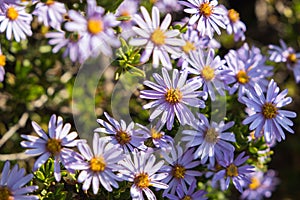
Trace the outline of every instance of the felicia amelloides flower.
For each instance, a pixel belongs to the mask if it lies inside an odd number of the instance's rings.
[[[70,155],[75,152],[70,147],[75,147],[80,140],[74,139],[79,135],[75,132],[69,133],[71,126],[68,122],[64,126],[62,117],[56,117],[56,115],[52,115],[49,122],[48,128],[49,134],[46,134],[42,128],[35,122],[31,122],[33,127],[38,136],[26,135],[21,135],[21,137],[27,140],[21,142],[21,146],[25,148],[30,148],[24,153],[36,156],[41,155],[35,162],[33,167],[33,171],[38,170],[50,157],[54,157],[54,174],[56,181],[60,181],[61,177],[60,170],[60,161],[64,165],[72,158]]]
[[[12,4],[4,4],[3,7],[4,11],[0,13],[0,32],[2,32],[6,31],[6,38],[11,41],[12,37],[12,35],[17,42],[21,40],[27,39],[26,38],[26,36],[31,36],[32,32],[30,24],[32,20],[32,15],[28,14],[25,10],[25,6],[20,6]]]
[[[140,62],[144,63],[149,60],[152,53],[152,63],[154,68],[158,68],[159,62],[166,68],[171,69],[172,66],[169,54],[178,54],[179,50],[178,46],[184,46],[184,42],[181,38],[176,38],[180,34],[179,30],[167,30],[171,22],[171,15],[168,13],[160,25],[160,17],[158,8],[154,6],[152,9],[152,20],[149,14],[145,7],[140,7],[143,18],[139,15],[134,15],[134,20],[139,27],[135,26],[134,25],[133,29],[139,37],[133,38],[129,41],[129,45],[137,46],[141,46],[145,47],[145,49],[141,56]]]
[[[167,189],[168,185],[161,182],[168,174],[166,173],[158,173],[158,169],[159,171],[165,162],[162,160],[155,164],[156,159],[154,155],[150,153],[148,153],[134,149],[131,154],[127,154],[125,159],[117,163],[122,166],[123,169],[119,170],[119,175],[122,179],[133,183],[130,190],[130,193],[133,200],[144,200],[143,191],[149,200],[156,200],[155,194],[151,191],[150,186],[155,188],[162,189]]]
[[[10,165],[9,161],[6,161],[3,168],[0,179],[0,199],[3,200],[21,200],[28,199],[35,200],[39,199],[39,197],[35,195],[28,195],[28,193],[30,193],[39,188],[35,185],[22,187],[25,185],[33,178],[33,174],[29,174],[25,176],[25,169],[23,168],[19,168],[17,164],[10,170]]]
[[[187,0],[185,1],[179,1],[179,3],[187,7],[189,7],[183,10],[187,13],[192,14],[191,18],[189,20],[189,24],[192,25],[196,23],[197,23],[197,30],[200,32],[201,36],[207,35],[211,38],[213,38],[213,34],[215,30],[220,36],[221,32],[219,28],[220,27],[226,30],[226,10],[219,6],[217,0],[200,0],[196,1],[192,0]]]
[[[246,27],[244,23],[240,20],[240,16],[238,12],[237,11],[233,9],[229,9],[228,11],[227,9],[227,15],[229,22],[227,25],[226,30],[228,34],[233,34],[234,36],[234,41],[243,40],[241,41],[245,40],[245,35]]]

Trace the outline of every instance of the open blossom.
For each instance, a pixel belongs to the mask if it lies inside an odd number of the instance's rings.
[[[28,193],[30,193],[38,189],[38,186],[34,185],[22,187],[25,185],[33,178],[32,174],[25,175],[25,169],[23,168],[19,168],[17,164],[10,170],[10,165],[9,161],[6,161],[3,168],[0,178],[0,199],[3,200],[27,200],[25,199],[35,200],[39,199],[39,197],[35,195],[28,195]]]
[[[160,61],[165,68],[171,69],[172,65],[169,54],[178,54],[180,49],[178,47],[184,45],[184,41],[180,38],[176,38],[180,34],[179,30],[167,30],[171,22],[171,15],[168,13],[160,25],[160,17],[158,8],[154,6],[152,9],[152,20],[149,14],[145,7],[140,7],[143,18],[137,14],[134,15],[134,20],[138,26],[134,26],[133,29],[139,37],[132,38],[129,42],[130,45],[137,46],[141,46],[145,47],[140,60],[143,63],[148,61],[152,53],[152,63],[154,68],[157,68]]]
[[[37,3],[33,12],[32,13],[32,14],[37,16],[39,22],[43,22],[44,25],[48,27],[50,26],[55,29],[60,30],[61,28],[61,24],[64,20],[64,15],[65,15],[67,11],[66,12],[65,4],[52,0],[48,0],[44,2],[46,3],[41,2]]]
[[[260,87],[257,85],[254,86],[255,92],[253,93],[247,92],[247,97],[242,97],[243,102],[245,102],[246,106],[254,111],[251,115],[244,119],[243,124],[250,124],[249,130],[255,130],[255,137],[259,137],[262,130],[263,130],[265,140],[268,144],[275,138],[279,142],[283,139],[285,139],[285,135],[283,131],[282,127],[290,133],[295,133],[290,127],[294,123],[288,118],[292,118],[296,117],[296,113],[291,111],[284,110],[280,110],[280,108],[291,103],[293,98],[289,97],[286,97],[288,90],[286,89],[279,93],[280,90],[276,83],[273,79],[269,82],[266,97]]]
[[[89,146],[86,142],[82,142],[78,143],[78,149],[80,153],[80,156],[76,156],[76,159],[68,164],[70,168],[76,170],[80,170],[78,178],[78,182],[81,183],[83,182],[82,189],[85,191],[89,189],[92,182],[93,192],[95,194],[97,194],[99,189],[99,182],[107,191],[111,192],[113,190],[111,186],[115,188],[119,188],[117,181],[122,180],[113,173],[119,169],[121,169],[117,163],[124,158],[122,148],[118,145],[112,144],[106,137],[99,138],[99,133],[94,133],[93,142],[93,153]]]
[[[209,123],[208,119],[202,114],[198,114],[199,120],[196,120],[191,126],[196,130],[185,130],[182,132],[184,136],[182,137],[182,141],[186,141],[189,143],[185,144],[189,147],[198,147],[194,154],[194,157],[200,157],[203,164],[209,159],[210,162],[213,166],[216,158],[218,160],[222,159],[225,154],[233,153],[235,149],[233,145],[228,142],[235,142],[235,135],[231,132],[226,132],[227,129],[231,128],[234,124],[234,122],[229,122],[225,124],[222,120],[219,124],[215,122]]]
[[[191,18],[189,20],[189,24],[192,25],[196,23],[197,23],[197,30],[200,32],[201,36],[207,35],[210,37],[208,38],[213,38],[214,31],[215,32],[220,35],[222,31],[218,28],[220,27],[226,30],[226,24],[227,20],[226,15],[226,11],[222,7],[218,5],[218,1],[216,0],[196,0],[198,1],[190,0],[186,0],[184,1],[179,1],[179,3],[187,7],[189,7],[183,10],[187,13],[192,14]]]
[[[153,77],[157,83],[154,83],[146,80],[143,84],[152,89],[146,90],[141,91],[140,96],[141,98],[155,100],[143,106],[144,109],[155,108],[151,114],[149,120],[152,121],[159,116],[162,115],[161,118],[162,123],[166,124],[168,130],[172,130],[172,124],[173,126],[175,115],[179,121],[182,125],[191,124],[194,120],[194,116],[189,107],[188,106],[199,108],[204,108],[205,104],[199,97],[203,96],[203,92],[197,91],[200,88],[201,84],[200,82],[191,82],[187,81],[187,73],[186,71],[180,74],[177,69],[173,69],[172,80],[170,77],[167,70],[164,68],[162,68],[162,77],[156,73],[153,74]]]
[[[158,173],[158,171],[163,165],[165,161],[162,160],[155,164],[156,160],[154,155],[150,153],[143,152],[136,149],[134,149],[131,157],[131,154],[127,154],[125,159],[120,161],[118,165],[121,165],[123,169],[119,170],[120,173],[118,174],[122,179],[133,183],[131,187],[130,192],[132,200],[144,200],[143,194],[144,192],[148,200],[156,200],[155,194],[151,191],[150,186],[155,188],[162,189],[167,189],[168,185],[162,182],[163,178],[164,180],[168,174],[166,173]]]
[[[70,147],[75,147],[80,140],[74,139],[79,135],[75,132],[70,133],[71,125],[67,122],[64,126],[62,117],[56,117],[56,115],[52,115],[49,122],[48,128],[49,134],[46,134],[42,128],[35,122],[31,122],[33,127],[38,136],[26,135],[21,135],[21,137],[27,140],[21,142],[21,146],[25,148],[30,148],[24,153],[36,156],[39,155],[41,156],[36,160],[34,164],[33,171],[35,171],[48,160],[50,156],[54,158],[54,174],[56,181],[60,181],[61,177],[60,170],[60,161],[65,166],[66,162],[68,162],[72,158],[70,155],[75,152]]]
[[[195,180],[196,182],[196,177],[202,175],[202,173],[198,171],[192,169],[200,165],[200,161],[199,160],[195,160],[193,154],[195,149],[191,148],[185,151],[183,151],[182,147],[179,145],[175,145],[177,146],[173,146],[173,148],[170,153],[165,152],[167,151],[162,151],[161,153],[164,160],[170,165],[167,165],[163,166],[160,170],[160,172],[164,172],[168,173],[168,175],[164,180],[163,178],[163,182],[169,185],[169,188],[164,190],[163,195],[165,197],[167,193],[174,194],[178,188],[179,187],[181,187],[187,190],[187,186],[191,185]]]
[[[13,4],[4,4],[3,6],[2,4],[3,10],[3,12],[0,12],[0,31],[1,33],[5,31],[6,31],[6,39],[11,40],[13,36],[14,38],[17,42],[20,42],[20,40],[25,40],[27,36],[31,36],[32,34],[31,26],[30,24],[32,20],[32,15],[25,12],[25,6],[20,6]]]

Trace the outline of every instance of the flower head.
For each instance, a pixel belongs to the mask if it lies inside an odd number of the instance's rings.
[[[129,45],[138,46],[145,46],[145,50],[141,56],[141,63],[147,62],[152,53],[152,63],[154,68],[158,68],[159,62],[161,62],[163,66],[169,69],[173,67],[168,53],[174,54],[178,54],[179,51],[178,46],[184,46],[184,41],[175,37],[180,35],[179,30],[167,30],[171,22],[171,15],[168,13],[160,25],[160,19],[159,12],[158,8],[154,6],[152,9],[152,20],[145,7],[140,7],[142,14],[143,18],[137,14],[134,15],[134,20],[139,27],[135,26],[134,25],[133,29],[139,37],[133,38],[129,41]]]
[[[148,86],[152,90],[145,90],[141,91],[140,97],[147,99],[154,99],[154,101],[142,106],[146,109],[157,107],[150,116],[150,121],[162,114],[161,121],[167,124],[167,129],[171,130],[174,120],[175,115],[179,121],[182,125],[189,124],[194,120],[194,116],[190,109],[187,106],[202,108],[205,106],[203,101],[198,98],[198,97],[203,95],[203,93],[196,90],[201,86],[201,82],[191,82],[187,81],[187,72],[184,72],[180,75],[177,69],[173,70],[172,82],[167,70],[164,68],[162,68],[162,73],[163,77],[156,73],[153,74],[153,77],[157,83],[155,83],[148,81],[144,81],[144,85]]]
[[[111,186],[118,189],[118,183],[116,182],[121,180],[113,173],[120,168],[116,163],[124,158],[123,151],[119,145],[112,144],[107,138],[99,138],[98,133],[94,133],[93,144],[93,152],[87,143],[83,142],[78,143],[78,149],[81,155],[82,156],[77,156],[75,161],[68,163],[69,167],[76,170],[80,170],[80,173],[78,177],[78,182],[83,183],[82,190],[88,190],[92,182],[93,193],[97,194],[99,187],[99,182],[107,191],[111,192],[113,190]]]
[[[244,23],[241,20],[240,22],[240,17],[238,12],[237,11],[233,9],[229,9],[228,11],[227,9],[227,15],[229,23],[227,25],[226,30],[228,34],[232,34],[234,35],[234,39],[235,41],[242,40],[242,41],[246,39],[245,38],[244,32],[246,31],[246,27]]]
[[[0,179],[0,199],[3,200],[16,200],[33,199],[31,200],[39,199],[39,197],[35,195],[28,195],[28,193],[30,193],[39,188],[37,187],[39,186],[31,185],[33,186],[28,186],[22,187],[25,185],[33,178],[33,174],[29,174],[25,176],[25,171],[23,168],[19,168],[17,164],[10,170],[10,165],[9,161],[6,161],[4,165]]]
[[[49,134],[46,134],[42,129],[36,122],[32,122],[32,125],[38,136],[25,135],[21,135],[21,137],[27,140],[21,142],[21,146],[25,148],[30,148],[24,153],[38,156],[36,155],[41,155],[35,162],[33,169],[35,171],[48,160],[49,156],[54,157],[54,174],[56,181],[60,181],[61,177],[60,170],[60,161],[64,165],[72,158],[70,155],[75,152],[69,147],[75,147],[80,140],[74,139],[79,135],[75,132],[69,133],[71,126],[68,122],[64,126],[62,117],[56,117],[56,115],[52,115],[49,123],[48,128]]]
[[[4,67],[6,64],[6,57],[7,56],[3,55],[1,48],[1,44],[0,46],[0,81],[1,83],[4,79],[5,71]]]
[[[281,139],[285,139],[285,135],[282,129],[282,127],[291,133],[295,133],[289,126],[293,126],[293,122],[287,118],[292,118],[296,117],[296,113],[291,111],[280,110],[281,107],[287,105],[292,101],[291,97],[286,97],[288,91],[286,89],[279,93],[279,88],[273,78],[269,83],[266,96],[258,85],[254,85],[255,93],[247,92],[247,97],[242,98],[243,102],[245,102],[246,106],[254,111],[254,113],[246,118],[243,122],[243,124],[251,124],[249,128],[251,130],[255,130],[255,137],[259,137],[263,129],[264,137],[267,143],[270,143],[274,137],[275,137],[280,143]]]
[[[167,175],[167,173],[158,173],[158,171],[163,165],[165,161],[160,161],[155,164],[156,159],[154,155],[149,153],[144,152],[133,149],[132,156],[128,153],[125,159],[119,162],[123,169],[119,170],[119,175],[122,179],[133,183],[130,190],[131,196],[133,200],[144,200],[143,193],[144,192],[148,199],[156,199],[155,194],[150,190],[150,186],[161,189],[167,189],[168,185],[161,182]]]

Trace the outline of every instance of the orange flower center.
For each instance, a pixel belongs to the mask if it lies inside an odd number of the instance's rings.
[[[245,84],[249,82],[249,77],[245,71],[241,70],[237,73],[236,77],[238,82],[242,84]]]
[[[18,18],[19,14],[17,10],[13,7],[9,7],[7,10],[6,15],[9,19],[14,21],[15,20]]]
[[[164,33],[161,29],[157,28],[158,29],[154,30],[151,36],[151,40],[154,44],[158,45],[162,45],[166,43],[165,42],[166,37]]]
[[[258,188],[261,184],[258,178],[254,177],[251,178],[251,183],[249,184],[249,188],[252,190],[254,190]]]
[[[176,88],[176,89],[171,88],[169,89],[168,89],[165,95],[165,97],[166,101],[173,104],[176,103],[180,102],[182,98],[182,94],[180,90]]]
[[[48,0],[44,3],[48,6],[52,5],[56,2],[52,0]]]
[[[215,76],[215,70],[209,66],[205,66],[202,70],[201,73],[202,77],[207,81],[211,81]]]
[[[266,103],[263,105],[262,112],[265,118],[270,119],[274,118],[278,114],[277,110],[278,110],[276,106],[271,103]]]
[[[156,129],[152,128],[151,127],[151,131],[150,129],[151,133],[152,139],[161,139],[163,135],[162,135],[160,131],[159,133]]]
[[[131,137],[130,136],[127,132],[121,130],[117,132],[115,137],[119,144],[123,145],[129,143],[131,141]]]
[[[238,176],[238,169],[233,163],[231,164],[227,167],[226,172],[227,176],[233,177]]]
[[[56,154],[60,153],[62,147],[61,144],[61,140],[53,138],[51,138],[47,141],[46,148],[52,155],[56,155]]]
[[[290,53],[287,58],[287,61],[290,63],[295,64],[297,62],[297,58],[295,53]]]
[[[204,3],[200,5],[199,9],[200,13],[206,17],[209,17],[211,15],[213,11],[213,7],[208,3]]]
[[[191,50],[192,51],[196,50],[196,48],[193,43],[192,43],[188,41],[186,43],[182,48],[184,52],[188,54]]]
[[[105,170],[106,164],[106,163],[103,157],[101,156],[99,157],[95,157],[90,160],[90,169],[95,172],[101,172]]]
[[[178,164],[177,164],[173,167],[172,172],[173,176],[178,179],[182,179],[184,178],[186,169],[182,166]]]
[[[140,174],[134,178],[134,184],[138,186],[138,187],[144,189],[142,188],[146,188],[150,186],[150,181],[149,177],[147,173],[142,173]]]
[[[228,10],[228,16],[231,22],[232,21],[234,23],[238,21],[240,19],[239,14],[238,12],[233,9],[229,9],[231,10]]]
[[[101,20],[95,19],[89,19],[87,25],[88,30],[90,33],[95,35],[103,31],[104,27],[103,26],[103,22]]]
[[[0,66],[2,66],[2,67],[6,65],[6,56],[4,55],[0,55]]]

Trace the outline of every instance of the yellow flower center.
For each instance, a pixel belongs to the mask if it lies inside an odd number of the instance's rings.
[[[209,128],[206,132],[205,137],[205,141],[209,143],[216,143],[218,139],[219,133],[214,129],[216,128]]]
[[[13,7],[9,7],[7,10],[6,15],[9,19],[14,21],[15,20],[17,19],[19,15],[17,10]]]
[[[270,119],[274,118],[278,114],[277,110],[278,110],[276,106],[271,103],[266,103],[263,105],[262,112],[265,118]]]
[[[295,53],[290,53],[287,58],[287,61],[290,63],[295,64],[297,62],[297,58]]]
[[[62,147],[61,144],[61,140],[53,138],[51,138],[47,141],[46,148],[52,155],[56,155],[56,154],[60,153]]]
[[[56,2],[52,0],[48,0],[44,3],[48,6],[52,5]]]
[[[227,176],[233,177],[238,176],[238,169],[233,163],[231,164],[227,167],[226,172]]]
[[[213,11],[213,7],[208,3],[204,3],[200,5],[199,9],[200,13],[206,17],[209,17],[211,15]]]
[[[179,179],[183,179],[185,175],[185,170],[186,170],[183,166],[176,164],[173,168],[172,173],[175,178]]]
[[[209,66],[205,66],[202,70],[201,73],[202,77],[207,81],[211,81],[215,76],[215,70]]]
[[[151,40],[154,44],[158,45],[162,45],[166,43],[165,42],[166,37],[163,31],[158,28],[155,30],[154,30],[151,36]]]
[[[105,170],[106,164],[106,163],[103,157],[101,156],[99,157],[95,157],[90,160],[90,169],[95,172],[101,172]]]
[[[88,30],[91,34],[95,34],[94,35],[99,33],[103,31],[104,27],[103,26],[103,22],[101,20],[95,19],[89,19],[87,25]]]
[[[237,73],[236,77],[238,82],[242,84],[245,84],[249,82],[249,77],[245,71],[241,70]]]
[[[117,141],[118,141],[119,144],[123,145],[129,143],[131,140],[131,136],[126,132],[122,130],[120,130],[116,133],[116,137],[115,135]]]
[[[152,139],[161,139],[163,135],[162,135],[160,131],[159,133],[156,129],[152,128],[151,127],[151,131],[150,129]]]
[[[182,47],[183,51],[187,54],[191,51],[197,50],[196,49],[196,48],[192,42],[187,41],[185,45]]]
[[[176,103],[180,102],[182,98],[182,94],[180,90],[177,88],[175,89],[171,88],[169,89],[168,89],[165,95],[165,97],[166,101],[173,104]]]
[[[134,178],[134,184],[138,186],[138,187],[144,189],[142,188],[146,188],[150,186],[150,181],[149,177],[147,173],[142,173],[140,174]]]
[[[189,195],[185,196],[184,198],[181,199],[184,200],[192,200],[191,196],[187,196]]]
[[[4,186],[0,186],[0,200],[14,200],[14,198],[15,197],[11,196],[12,195],[9,189],[5,186],[3,187]]]
[[[4,55],[0,55],[0,66],[2,66],[2,67],[6,65],[6,56]]]
[[[252,190],[254,190],[258,188],[261,184],[258,178],[254,177],[251,178],[251,183],[249,184],[249,188]]]
[[[240,19],[239,14],[238,12],[233,9],[229,9],[231,10],[228,10],[228,16],[231,22],[232,21],[234,23],[238,21]]]

